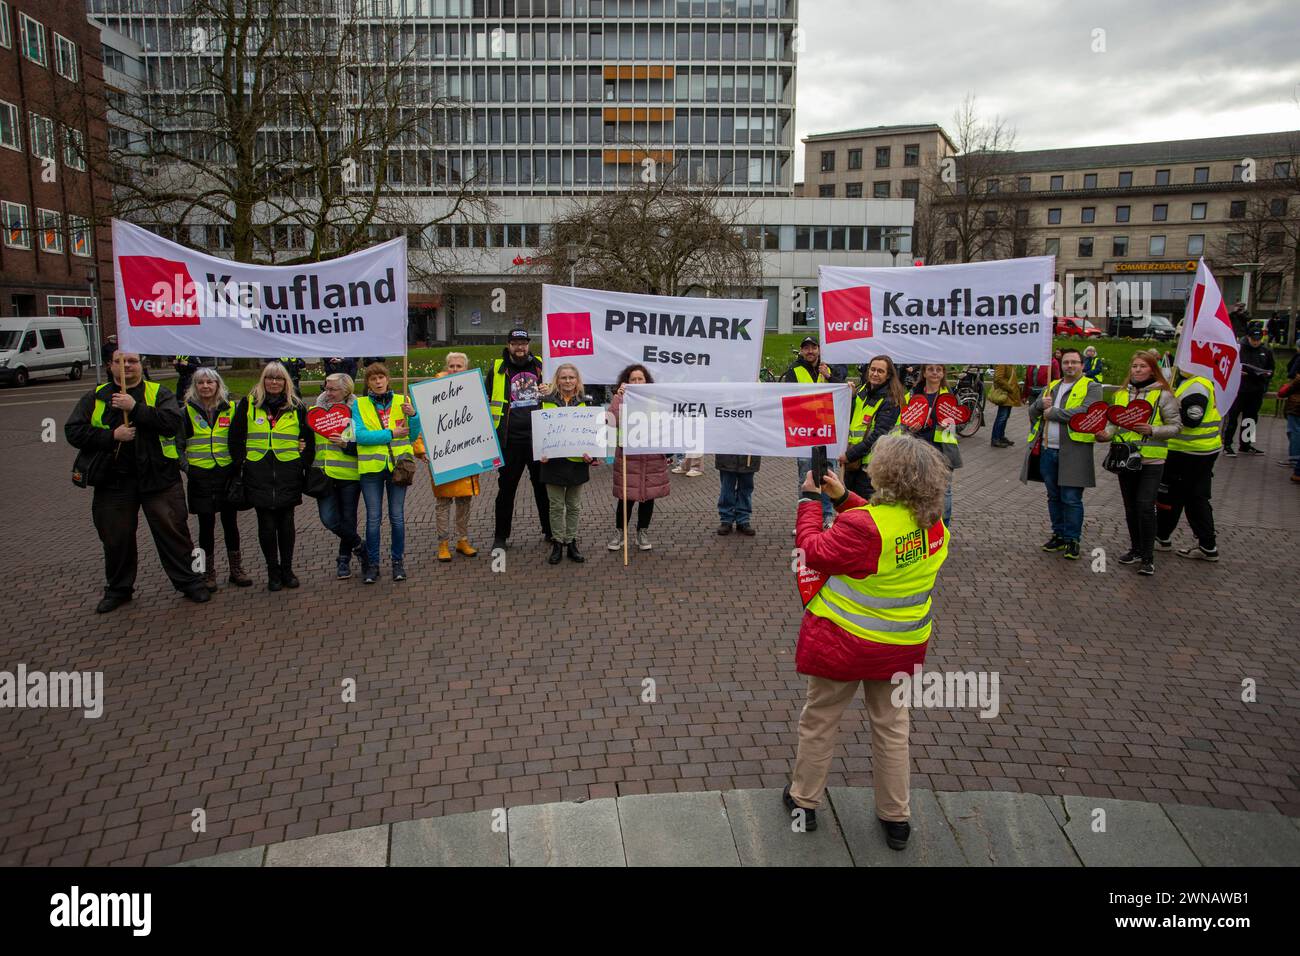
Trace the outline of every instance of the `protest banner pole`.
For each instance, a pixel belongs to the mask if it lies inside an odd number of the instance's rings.
[[[622,505],[623,513],[623,563],[626,568],[628,564],[628,528],[630,507],[627,498],[628,491],[627,476],[627,453],[625,446],[622,458],[622,471],[624,496]],[[626,416],[626,402],[620,409],[624,423]]]

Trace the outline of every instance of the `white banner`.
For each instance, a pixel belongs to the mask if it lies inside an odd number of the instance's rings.
[[[586,383],[613,384],[623,369],[632,364],[644,364],[657,382],[754,382],[758,378],[767,310],[767,301],[644,295],[547,285],[543,285],[542,303],[543,365],[548,379],[559,364],[573,363]]]
[[[1241,377],[1239,345],[1217,282],[1202,258],[1198,263],[1193,292],[1186,305],[1181,334],[1176,352],[1176,365],[1186,373],[1205,377],[1214,383],[1216,391],[1216,405],[1221,416],[1226,417],[1237,395]]]
[[[627,385],[622,427],[627,451],[635,454],[684,452],[693,455],[712,453],[808,458],[814,446],[825,445],[832,460],[844,451],[847,441],[852,395],[850,385],[745,383],[741,384],[690,383]]]
[[[532,435],[533,459],[589,456],[602,459],[607,455],[606,410],[600,406],[570,407],[544,408],[532,412]]]
[[[341,258],[292,266],[253,265],[210,256],[171,242],[137,226],[114,219],[112,227],[118,336],[121,349],[150,355],[198,354],[231,357],[314,357],[406,354],[407,290],[406,239],[399,238]]]
[[[883,353],[897,362],[959,364],[1047,364],[1050,359],[1054,321],[1054,257],[1049,256],[963,264],[900,268],[819,267],[822,362],[857,364]]]
[[[500,467],[502,459],[497,433],[492,424],[481,370],[473,369],[411,384],[409,391],[421,421],[423,439],[434,482],[439,484]]]

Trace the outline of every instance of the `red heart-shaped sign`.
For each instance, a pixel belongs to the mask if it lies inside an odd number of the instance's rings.
[[[951,393],[941,393],[936,400],[936,419],[941,423],[948,421],[952,421],[958,424],[965,424],[971,418],[971,407],[959,404]]]
[[[1101,432],[1106,426],[1108,418],[1108,411],[1111,407],[1105,402],[1099,401],[1093,403],[1086,411],[1073,415],[1068,422],[1070,430],[1083,433],[1096,434]]]
[[[339,435],[352,423],[352,417],[350,409],[344,404],[335,404],[328,409],[317,406],[310,409],[307,416],[309,426],[318,433],[327,438]]]
[[[913,397],[900,414],[899,421],[903,426],[912,430],[919,430],[924,427],[929,415],[929,405],[924,396],[918,395]]]
[[[1128,404],[1121,406],[1110,406],[1108,413],[1108,420],[1112,423],[1125,429],[1130,429],[1135,425],[1148,423],[1152,413],[1152,405],[1143,399],[1136,399]]]

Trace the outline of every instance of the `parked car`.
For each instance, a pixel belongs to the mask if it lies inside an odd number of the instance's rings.
[[[1112,334],[1118,337],[1163,340],[1167,341],[1177,338],[1178,332],[1168,316],[1156,314],[1149,316],[1137,316],[1115,317],[1112,326]]]
[[[33,379],[65,376],[74,381],[81,378],[84,368],[91,364],[90,350],[84,326],[78,318],[45,316],[41,317],[0,317],[0,383],[23,386]]]
[[[1055,321],[1055,327],[1054,334],[1058,336],[1097,337],[1103,334],[1102,330],[1088,320],[1074,317],[1058,317]]]

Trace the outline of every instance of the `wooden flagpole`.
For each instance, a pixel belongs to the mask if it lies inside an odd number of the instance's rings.
[[[624,446],[622,458],[622,466],[623,488],[624,494],[622,503],[623,523],[623,563],[625,567],[629,564],[628,549],[628,533],[629,513],[627,473],[627,452]],[[626,400],[620,410],[622,419],[625,423],[625,416]],[[620,435],[620,445],[624,437]]]

